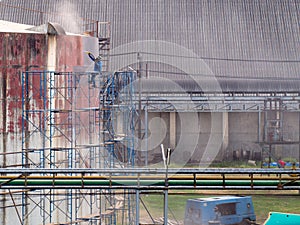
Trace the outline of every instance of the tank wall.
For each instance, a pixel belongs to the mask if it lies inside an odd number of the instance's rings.
[[[22,98],[21,73],[24,71],[44,69],[47,55],[46,35],[36,34],[26,34],[4,33],[0,33],[0,50],[1,54],[0,63],[0,102],[1,100],[0,108],[1,114],[0,121],[0,138],[1,152],[12,152],[21,151],[22,127]],[[4,167],[9,166],[19,165],[21,162],[19,155],[13,154],[15,155],[0,155],[0,165]],[[40,104],[37,101],[36,104]]]
[[[49,68],[48,63],[52,62],[49,57],[54,57],[54,65],[53,70],[61,72],[71,72],[81,67],[84,72],[92,65],[85,52],[86,51],[96,52],[98,44],[96,38],[79,36],[55,36],[50,37],[46,34],[12,33],[0,33],[0,50],[1,54],[0,59],[0,151],[0,167],[22,167],[22,135],[26,135],[26,131],[22,129],[22,104],[25,105],[22,90],[22,72],[29,71],[44,71]],[[42,127],[45,126],[46,131],[48,123],[45,123],[45,117],[38,113],[30,116],[32,124],[28,124],[26,130],[32,133],[26,141],[25,148],[38,148],[43,146],[43,135],[38,132],[33,132],[37,128],[33,124]],[[0,201],[0,224],[10,225],[19,223],[16,211],[9,195],[1,194]],[[40,96],[34,93],[33,89],[45,91],[40,88],[42,81],[40,77],[32,76],[29,80],[31,84],[29,91],[30,101],[27,105],[28,109],[38,110],[49,108],[49,102],[45,102]],[[37,203],[44,204],[45,211],[49,211],[50,207],[43,197],[36,196],[28,200],[28,205],[27,209],[30,214],[27,224],[39,224],[43,223],[40,211],[35,204]],[[60,108],[70,109],[71,105],[62,97],[54,100],[55,106]],[[21,194],[14,196],[15,202],[18,206],[19,213],[21,213],[21,205],[22,201]],[[65,221],[65,216],[60,213],[62,211],[56,210],[53,215],[60,221]],[[66,80],[60,79],[62,95],[67,96],[67,88],[63,88]],[[79,107],[86,106],[86,98],[79,98],[77,103]],[[32,154],[30,157],[33,161],[39,163],[40,159],[40,154]],[[64,136],[54,142],[58,145],[66,145]],[[85,91],[88,90],[88,80],[83,80],[81,89]],[[67,211],[67,205],[62,202],[61,209]],[[65,160],[65,154],[58,153],[58,157]],[[64,116],[60,116],[57,121],[65,121]],[[90,99],[93,104],[98,104],[92,99]],[[53,55],[49,54],[49,50],[52,51]],[[96,98],[96,93],[92,94]]]

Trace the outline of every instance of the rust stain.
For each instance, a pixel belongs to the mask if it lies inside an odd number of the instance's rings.
[[[72,72],[75,66],[80,66],[84,65],[83,52],[83,38],[79,36],[73,36],[59,35],[56,40],[57,45],[56,54],[57,58],[56,59],[57,71],[64,72]],[[68,109],[72,109],[72,101],[71,103],[62,99],[56,99],[55,105],[56,104],[58,108]],[[64,123],[68,118],[68,114],[64,113],[59,114],[59,118],[56,118],[59,123],[66,124],[64,128],[67,129],[68,124]],[[67,87],[69,84],[66,76],[60,76],[58,79],[61,86]],[[67,90],[68,89],[64,89],[64,95],[66,96],[68,95]]]
[[[57,69],[58,71],[71,72],[73,71],[74,66],[80,66],[84,64],[83,57],[83,41],[82,37],[78,36],[73,36],[59,35],[61,36],[57,36],[57,63],[58,67]]]
[[[22,131],[22,97],[21,74],[22,72],[34,69],[37,70],[42,70],[45,68],[46,54],[46,36],[39,34],[27,34],[5,33],[0,33],[0,38],[1,44],[0,50],[3,54],[0,62],[1,68],[0,68],[2,88],[2,112],[3,122],[0,129],[5,133],[6,132],[13,133]],[[36,99],[38,105],[42,104],[40,100]]]
[[[30,71],[34,70],[39,71],[44,71],[47,67],[47,57],[48,51],[47,38],[47,34],[4,33],[0,33],[0,52],[2,52],[2,57],[0,57],[0,78],[1,84],[2,124],[0,124],[0,132],[4,133],[3,145],[6,150],[7,138],[7,133],[15,134],[16,133],[22,133],[22,88],[21,73],[25,71]],[[56,71],[65,72],[72,72],[74,67],[84,65],[83,54],[83,39],[79,36],[72,36],[63,35],[59,36],[56,36],[57,40],[56,50],[57,54],[56,61],[57,66]],[[46,90],[41,90],[41,94],[32,94],[33,101],[25,107],[28,109],[39,109],[47,107],[43,97],[42,97]],[[39,87],[43,81],[41,77],[38,76],[30,77],[33,87]],[[57,100],[57,104],[61,107],[65,107],[66,109],[70,109],[71,105],[61,100]],[[61,77],[59,81],[62,85],[67,86],[66,79]],[[36,119],[40,121],[41,127],[43,123],[42,120],[45,119],[36,115]],[[62,115],[61,121],[65,120]],[[28,92],[34,93],[32,89]]]
[[[7,106],[7,95],[6,91],[7,87],[6,83],[7,79],[7,69],[5,66],[7,63],[6,53],[7,41],[7,36],[5,35],[1,38],[2,40],[2,54],[3,52],[1,70],[2,78],[1,76],[2,90],[1,96],[2,104],[2,117],[1,131],[3,134],[3,138],[2,142],[3,148],[2,152],[5,153],[7,150],[7,132],[6,128],[7,118],[6,110]],[[2,167],[6,167],[6,155],[4,154],[3,157]]]

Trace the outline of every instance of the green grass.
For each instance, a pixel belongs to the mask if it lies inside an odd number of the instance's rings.
[[[245,161],[224,161],[222,162],[214,162],[209,165],[209,167],[214,168],[214,167],[219,168],[260,168],[261,164],[261,162],[256,162],[256,166],[251,165],[249,164]],[[199,163],[187,164],[183,165],[181,164],[171,163],[169,166],[169,168],[199,168]],[[162,163],[157,163],[152,165],[148,166],[151,168],[164,168],[164,164]]]
[[[272,211],[275,212],[297,213],[300,214],[299,201],[300,203],[300,195],[285,196],[273,195],[253,195],[252,197],[254,208],[257,218],[257,223],[263,223],[266,219],[268,217],[268,213]],[[170,194],[168,199],[169,213],[168,218],[172,219],[176,218],[177,221],[183,221],[184,217],[185,206],[187,199],[194,198],[214,196],[212,195],[202,195],[204,194],[195,195],[196,192],[189,194],[186,192],[176,195]],[[153,217],[156,218],[163,217],[163,212],[164,202],[163,195],[142,195],[142,199]],[[143,207],[141,207],[141,212],[142,218],[150,218]]]
[[[260,162],[256,162],[256,166],[251,165],[249,164],[245,161],[233,161],[229,162],[223,161],[225,162],[213,163],[209,166],[211,167],[224,168],[257,168],[261,166],[261,163]]]
[[[255,212],[257,219],[257,223],[262,224],[267,219],[269,212],[274,212],[293,213],[300,214],[300,196],[297,191],[286,192],[270,191],[242,191],[215,191],[217,195],[224,193],[224,195],[233,195],[237,194],[246,195],[252,195],[252,198]],[[200,192],[198,191],[182,191],[180,194],[170,193],[168,201],[169,213],[168,218],[179,221],[183,221],[184,218],[185,206],[187,199],[194,198],[216,196],[211,194],[213,192],[205,191]],[[152,217],[157,218],[163,217],[164,198],[162,194],[150,194],[148,195],[141,195],[142,199],[146,206],[148,211],[150,211]],[[231,162],[226,162],[212,163],[209,167],[220,168],[260,168],[261,163],[257,161],[256,166],[249,165],[246,161],[233,161]],[[150,219],[144,207],[141,205],[141,218]],[[196,168],[200,166],[191,164],[184,166],[190,168]],[[169,168],[178,168],[177,164],[171,164]],[[292,161],[292,159],[283,159],[286,161]],[[291,194],[293,195],[286,195]]]
[[[255,211],[257,217],[257,221],[262,222],[267,218],[269,212],[271,211],[276,212],[293,213],[300,214],[300,210],[299,205],[300,197],[299,195],[297,196],[254,196],[252,197]]]

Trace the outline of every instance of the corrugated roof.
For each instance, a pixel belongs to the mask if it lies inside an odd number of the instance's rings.
[[[300,80],[265,80],[255,79],[237,78],[231,79],[225,78],[219,78],[218,83],[219,87],[216,88],[214,80],[200,80],[196,81],[192,79],[172,79],[172,81],[167,79],[157,78],[153,78],[151,79],[144,79],[141,83],[143,92],[148,93],[214,93],[220,89],[224,93],[230,93],[234,92],[239,93],[293,93],[297,90],[299,90],[300,84]],[[135,83],[135,89],[138,90],[138,85],[139,84]]]
[[[112,48],[136,41],[151,40],[160,40],[176,44],[190,50],[203,59],[214,74],[219,77],[235,78],[240,82],[248,82],[247,79],[257,78],[257,82],[273,81],[278,83],[278,78],[298,79],[300,71],[300,58],[299,54],[300,44],[300,0],[190,0],[186,1],[162,0],[79,0],[70,2],[58,0],[45,1],[35,0],[3,0],[0,4],[0,19],[26,23],[39,22],[48,19],[54,20],[56,18],[35,12],[22,12],[17,8],[6,7],[6,4],[29,8],[40,11],[64,13],[70,21],[79,16],[101,21],[111,21]],[[177,77],[176,73],[183,71],[179,68],[171,69],[167,66],[150,63],[148,69],[152,71],[149,75]],[[174,54],[181,54],[174,49]]]

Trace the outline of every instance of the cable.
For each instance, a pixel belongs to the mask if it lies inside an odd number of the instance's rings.
[[[141,54],[150,55],[161,56],[172,57],[190,59],[200,59],[207,60],[222,61],[241,62],[251,62],[270,63],[300,63],[300,58],[299,60],[295,59],[291,60],[281,60],[261,59],[251,59],[231,58],[222,58],[214,57],[198,56],[200,57],[192,56],[184,56],[168,54],[155,53],[147,52],[127,52],[125,53],[111,54],[110,56],[112,57],[119,56],[137,54]]]
[[[143,72],[150,72],[160,74],[165,74],[185,76],[195,76],[204,77],[217,78],[236,79],[252,80],[256,80],[277,81],[300,81],[300,77],[298,78],[293,77],[291,78],[287,78],[283,76],[279,77],[271,77],[267,76],[263,77],[248,77],[238,76],[224,75],[218,74],[220,75],[208,74],[189,74],[182,72],[165,71],[153,70],[146,70],[144,69],[140,71]],[[162,78],[166,78],[168,77],[164,77]],[[153,77],[155,77],[154,75]]]

